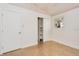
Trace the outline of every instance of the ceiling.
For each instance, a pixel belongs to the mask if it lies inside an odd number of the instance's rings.
[[[72,9],[77,8],[79,7],[79,3],[13,3],[13,5],[14,5],[28,9],[42,13],[50,15],[55,15],[68,11]]]

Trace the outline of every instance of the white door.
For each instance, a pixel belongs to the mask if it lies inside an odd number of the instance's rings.
[[[3,32],[2,27],[2,12],[0,8],[0,52],[1,54],[2,46],[2,30]]]
[[[4,35],[3,39],[3,43],[4,49],[3,47],[3,52],[6,52],[14,50],[20,48],[20,44],[21,32],[21,14],[19,13],[18,12],[5,10],[3,14],[3,30],[4,28],[3,37]]]

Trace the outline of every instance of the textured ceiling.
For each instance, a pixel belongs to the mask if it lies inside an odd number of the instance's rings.
[[[50,15],[54,15],[68,11],[72,9],[77,8],[79,7],[79,3],[13,3],[13,5],[14,5],[28,9],[42,13]]]

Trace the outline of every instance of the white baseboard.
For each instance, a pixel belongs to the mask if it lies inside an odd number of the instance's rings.
[[[44,40],[44,42],[49,41],[55,41],[61,44],[63,44],[67,46],[69,46],[73,48],[79,49],[79,47],[73,46],[70,45],[64,42],[52,39],[48,39]],[[33,43],[27,45],[27,46],[22,47],[20,48],[25,48],[36,45],[39,43],[35,42]],[[4,53],[0,53],[0,55],[2,54]]]
[[[25,45],[19,48],[25,48],[36,45],[39,43],[37,42],[32,42],[34,43],[30,43]],[[7,52],[1,52],[0,55],[4,54],[5,53]],[[44,42],[49,41],[48,39],[46,40],[44,40]],[[18,47],[17,49],[19,49]],[[8,50],[8,52],[9,52],[9,51]]]
[[[28,44],[24,46],[23,47],[17,48],[18,49],[26,48],[34,45],[37,45],[37,42],[34,43]],[[11,51],[14,51],[14,50],[11,50],[6,52],[0,52],[0,55],[2,55],[3,54]],[[15,49],[16,50],[16,49]]]
[[[52,41],[54,41],[67,46],[77,49],[79,49],[79,47],[74,45],[67,44],[67,43],[62,41],[56,40],[53,38]]]
[[[33,42],[35,43],[27,44],[29,45],[23,47],[21,48],[25,48],[36,45],[39,43],[37,42]],[[50,39],[45,39],[47,40],[43,40],[45,41],[43,42],[50,41]]]
[[[36,45],[39,43],[36,42],[34,43],[33,43],[26,45],[20,48],[25,48]]]

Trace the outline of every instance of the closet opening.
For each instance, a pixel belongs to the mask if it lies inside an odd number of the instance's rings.
[[[38,17],[38,44],[42,44],[44,40],[43,37],[43,18],[42,17]]]

